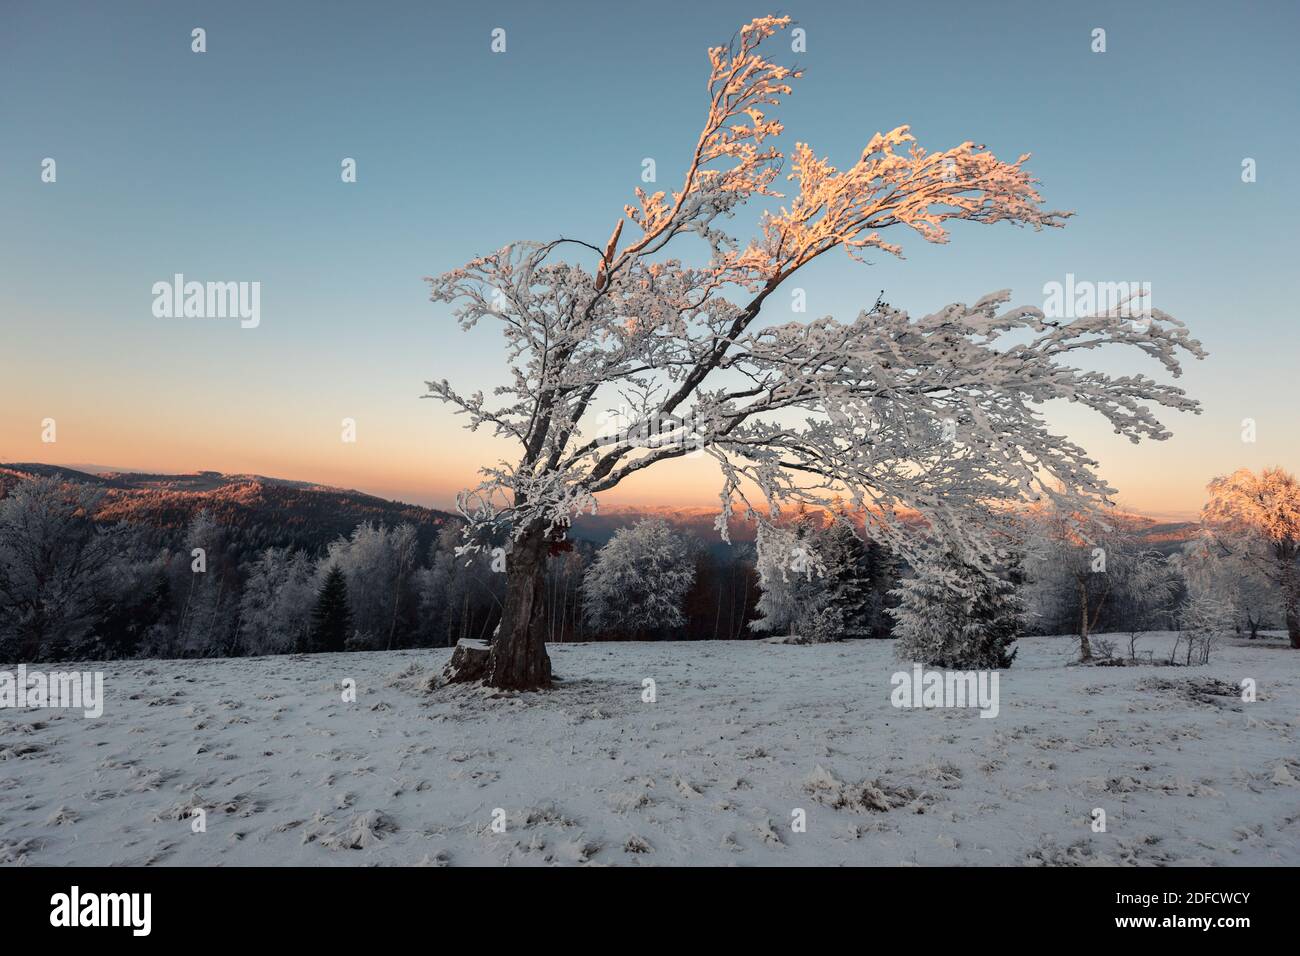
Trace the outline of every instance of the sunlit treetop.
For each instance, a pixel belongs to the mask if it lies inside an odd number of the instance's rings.
[[[1010,307],[1004,290],[918,318],[885,302],[867,303],[855,318],[758,325],[765,302],[779,286],[815,258],[838,248],[857,259],[871,248],[898,255],[905,226],[929,243],[947,242],[949,220],[1059,227],[1070,213],[1046,210],[1022,156],[1008,164],[972,141],[934,153],[919,146],[906,126],[871,136],[856,163],[840,171],[802,142],[789,155],[790,197],[776,191],[787,158],[773,141],[784,129],[772,115],[801,73],[768,60],[763,43],[790,24],[789,17],[763,17],[744,26],[728,45],[709,49],[708,112],[677,190],[637,194],[603,244],[564,237],[547,242],[515,242],[430,280],[432,300],[453,303],[464,328],[489,318],[502,326],[511,381],[491,395],[457,393],[446,380],[428,383],[431,395],[456,406],[473,430],[484,426],[520,444],[520,458],[484,470],[484,482],[460,502],[474,524],[508,522],[516,533],[560,533],[575,511],[595,507],[594,496],[653,464],[703,449],[722,472],[720,531],[738,504],[757,520],[769,520],[783,503],[827,504],[837,494],[870,511],[876,532],[906,552],[913,532],[892,518],[899,509],[920,511],[929,530],[955,546],[988,554],[985,516],[1009,502],[1046,496],[1070,508],[1086,508],[1112,494],[1083,448],[1047,428],[1040,407],[1057,398],[1091,407],[1132,441],[1169,437],[1150,406],[1198,411],[1182,390],[1141,375],[1112,376],[1075,366],[1074,359],[1105,344],[1132,345],[1177,377],[1180,353],[1204,354],[1179,321],[1156,309],[1140,322],[1112,313],[1054,322],[1033,307]],[[757,235],[743,242],[724,228],[734,209],[749,201],[766,203]],[[672,256],[681,235],[702,236],[709,249],[697,265]],[[616,404],[629,426],[612,430],[599,419]]]

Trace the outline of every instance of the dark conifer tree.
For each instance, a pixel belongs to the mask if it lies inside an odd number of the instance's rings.
[[[867,585],[869,590],[865,638],[886,639],[892,637],[894,618],[888,613],[889,609],[897,606],[897,600],[892,592],[899,587],[901,576],[899,559],[884,546],[874,539],[867,539],[866,544]]]
[[[316,652],[344,650],[346,640],[350,633],[352,624],[348,599],[346,579],[341,569],[336,565],[330,569],[319,592],[312,618],[311,637],[311,650]]]
[[[820,535],[819,545],[822,550],[826,568],[824,584],[826,592],[826,605],[834,609],[843,622],[843,638],[864,638],[872,636],[871,606],[872,602],[871,575],[868,546],[857,534],[847,518],[838,515]]]

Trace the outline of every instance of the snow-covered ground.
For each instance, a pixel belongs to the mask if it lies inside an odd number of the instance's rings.
[[[106,706],[99,720],[71,712],[0,710],[0,864],[804,864],[1300,864],[1300,654],[1274,640],[1224,645],[1206,667],[1065,667],[1075,645],[1067,638],[1023,639],[1015,667],[1001,675],[999,715],[989,720],[974,710],[899,710],[890,705],[890,676],[901,668],[884,641],[806,647],[740,642],[559,645],[550,648],[560,684],[550,694],[497,694],[464,685],[427,692],[422,685],[447,660],[447,650],[91,665],[105,672]],[[1243,704],[1237,688],[1244,677],[1257,680],[1259,700]],[[357,703],[344,703],[340,687],[348,677],[357,682]],[[1164,654],[1173,637],[1149,635],[1144,646]],[[1091,831],[1092,809],[1106,810],[1106,833]],[[190,810],[206,810],[206,832],[193,832]],[[795,808],[806,810],[806,833],[791,829]],[[643,679],[655,680],[656,702],[643,702]],[[492,829],[496,808],[504,809],[505,833]]]

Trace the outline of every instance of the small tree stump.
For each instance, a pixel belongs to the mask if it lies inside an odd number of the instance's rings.
[[[479,681],[486,675],[491,645],[485,641],[468,639],[461,639],[457,644],[449,661],[443,671],[443,678],[448,683],[458,683]]]

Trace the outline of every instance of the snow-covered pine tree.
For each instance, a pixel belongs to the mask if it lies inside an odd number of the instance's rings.
[[[343,571],[337,564],[330,568],[319,593],[312,618],[311,647],[312,651],[342,651],[351,631],[352,619],[349,605],[346,579]]]
[[[1009,667],[1015,655],[1013,644],[1022,632],[1025,611],[1023,603],[1010,582],[983,572],[949,556],[920,562],[915,575],[896,590],[900,605],[889,612],[895,619],[894,633],[899,657],[933,666],[962,670]]]
[[[825,604],[837,612],[841,621],[843,638],[864,638],[872,636],[872,571],[868,546],[858,535],[847,517],[840,513],[818,535],[818,547],[826,566],[826,574],[824,578]]]
[[[760,579],[760,596],[751,629],[758,632],[796,636],[811,644],[848,638],[888,637],[893,622],[886,614],[889,593],[897,583],[896,561],[875,539],[862,540],[846,513],[838,510],[827,524],[821,524],[805,509],[800,509],[786,527],[777,530],[759,526],[757,568]]]
[[[686,622],[682,610],[685,596],[695,578],[695,567],[685,539],[662,519],[643,519],[631,528],[621,528],[597,553],[595,560],[585,575],[583,586],[584,612],[587,624],[593,628],[633,637],[680,628]]]

